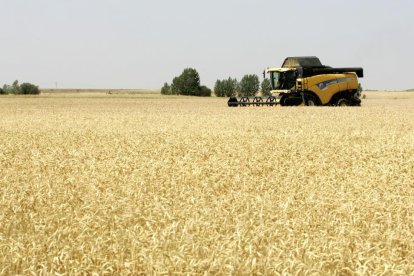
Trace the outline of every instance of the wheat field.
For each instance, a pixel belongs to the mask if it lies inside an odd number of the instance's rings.
[[[38,97],[0,96],[0,275],[155,274],[245,274],[352,275],[356,274],[405,275],[414,273],[414,93],[378,93],[370,92],[362,107],[299,107],[227,108],[225,99],[118,94],[45,94]]]

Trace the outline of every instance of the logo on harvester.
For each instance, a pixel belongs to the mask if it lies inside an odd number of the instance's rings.
[[[342,79],[337,79],[325,81],[318,84],[317,85],[320,90],[324,90],[328,88],[330,85],[342,83],[347,82],[353,79],[351,78],[340,78]]]

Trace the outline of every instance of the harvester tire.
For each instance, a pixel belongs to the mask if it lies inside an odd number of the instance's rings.
[[[336,105],[340,107],[347,106],[351,106],[351,103],[348,99],[344,98],[340,98],[339,100],[338,98]]]
[[[286,98],[287,98],[284,94],[280,99],[280,105],[282,106],[286,106]]]
[[[319,105],[319,100],[314,96],[310,94],[305,94],[305,105],[308,106],[319,106],[320,104]]]
[[[302,99],[299,97],[290,97],[286,95],[283,95],[280,100],[281,107],[282,106],[298,106],[302,104]]]

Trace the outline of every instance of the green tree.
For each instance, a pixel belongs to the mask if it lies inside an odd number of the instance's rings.
[[[14,81],[12,85],[7,85],[6,83],[3,87],[4,92],[7,94],[19,94],[21,93],[20,88],[19,82],[17,81],[18,80]]]
[[[7,94],[5,90],[1,88],[0,89],[0,95],[6,95]]]
[[[180,80],[180,84],[179,89],[182,95],[193,95],[197,96],[200,90],[200,78],[198,73],[195,69],[191,68],[186,68],[188,69],[184,69],[183,73],[179,76]]]
[[[165,85],[161,88],[161,94],[164,95],[171,95],[171,86],[170,86],[167,82],[163,84]]]
[[[224,92],[223,85],[221,80],[217,80],[214,87],[214,92],[217,97],[224,97]]]
[[[39,87],[33,84],[29,83],[24,83],[20,85],[19,90],[21,94],[33,94],[37,95],[40,94],[40,90]]]
[[[16,80],[15,80],[12,85],[11,88],[12,91],[10,92],[13,94],[21,94],[21,89],[18,81]]]
[[[272,91],[271,83],[269,79],[266,78],[262,81],[261,86],[261,92],[263,96],[271,96],[271,89]]]
[[[239,85],[237,79],[235,78],[233,79],[229,77],[228,81],[227,79],[226,91],[225,96],[228,97],[236,96],[237,95],[238,85]]]
[[[175,77],[172,82],[171,87],[171,94],[177,95],[181,94],[180,88],[181,86],[181,81],[180,77]]]
[[[208,97],[210,97],[212,93],[211,89],[205,86],[200,86],[199,91],[197,96]]]
[[[260,86],[260,82],[258,76],[253,74],[254,75],[245,75],[240,82],[240,87],[239,96],[255,96],[259,90]]]
[[[3,90],[5,94],[9,94],[12,93],[12,87],[10,85],[4,84],[2,90]]]
[[[211,96],[211,89],[204,86],[200,86],[200,77],[196,69],[191,68],[187,68],[183,70],[182,74],[174,78],[171,84],[170,91],[171,89],[171,94],[183,95],[200,96]]]
[[[238,84],[237,79],[233,79],[230,77],[226,80],[217,80],[215,86],[214,90],[217,97],[228,97],[235,96],[237,93]]]

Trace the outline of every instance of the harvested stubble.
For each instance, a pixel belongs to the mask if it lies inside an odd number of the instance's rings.
[[[243,274],[254,273],[336,273],[340,274],[365,273],[408,274],[414,271],[414,113],[413,108],[373,107],[350,108],[228,108],[221,99],[168,98],[153,99],[112,97],[108,98],[10,98],[0,99],[2,114],[0,121],[0,274],[99,273],[169,273],[174,272]]]

